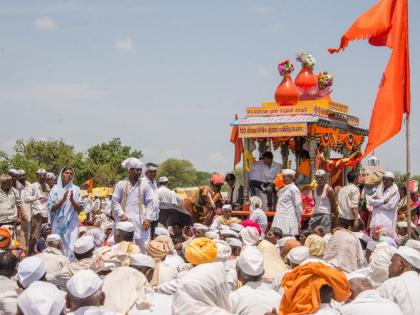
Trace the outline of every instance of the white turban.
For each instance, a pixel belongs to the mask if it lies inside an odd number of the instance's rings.
[[[19,308],[24,315],[57,315],[61,314],[65,306],[65,300],[64,293],[57,288],[57,287],[50,283],[42,281],[36,281],[20,294],[17,299],[17,303]]]
[[[297,246],[299,247],[292,248],[287,255],[289,262],[295,265],[299,265],[304,261],[309,258],[309,248],[305,246]]]
[[[85,235],[87,236],[82,236],[82,237],[76,240],[74,247],[74,252],[77,254],[83,254],[91,250],[95,247],[94,241],[94,237],[90,235]]]
[[[317,170],[316,169],[315,176],[319,177],[323,177],[327,175],[326,174],[325,170],[321,169]]]
[[[46,176],[48,179],[52,179],[56,177],[54,173],[50,172],[49,171],[46,175]]]
[[[222,211],[232,211],[232,206],[230,204],[226,204],[222,206]]]
[[[240,225],[242,224],[235,223],[231,223],[229,227],[230,227],[230,229],[238,233],[243,229],[244,229],[244,226]]]
[[[227,238],[226,241],[231,247],[237,247],[242,248],[243,244],[242,243],[239,239],[233,238]]]
[[[410,239],[406,242],[405,246],[410,247],[414,249],[415,249],[420,252],[420,241],[411,239]]]
[[[40,168],[40,170],[39,168],[36,172],[36,174],[41,175],[46,175],[47,173],[45,169]]]
[[[396,248],[398,247],[394,239],[391,238],[386,236],[382,236],[379,238],[379,242],[386,242],[387,244]]]
[[[68,291],[72,297],[78,298],[82,299],[90,297],[94,294],[100,289],[102,285],[102,281],[96,273],[89,269],[90,270],[81,270],[74,274],[69,280],[66,285]]]
[[[18,175],[18,171],[17,170],[12,168],[13,169],[9,169],[8,172],[9,175]]]
[[[128,221],[122,221],[117,223],[116,222],[115,229],[120,230],[127,232],[134,232],[135,227],[134,227],[133,223],[132,223]]]
[[[254,227],[247,227],[242,230],[239,232],[241,238],[244,245],[245,246],[253,245],[254,246],[258,244],[259,238],[258,230]]]
[[[410,264],[414,266],[415,268],[420,269],[420,252],[413,248],[406,246],[400,246],[396,252],[396,254],[400,256]]]
[[[392,256],[396,253],[396,248],[393,247],[384,242],[377,244],[374,252],[372,253],[369,265],[371,271],[370,278],[375,288],[381,284],[388,279],[389,269],[391,262]]]
[[[219,239],[219,234],[215,231],[208,231],[205,233],[205,237],[210,238],[208,239],[212,239],[214,240]]]
[[[159,236],[161,235],[165,235],[169,237],[170,237],[170,233],[169,232],[166,228],[161,227],[157,227],[156,226],[155,231],[154,233]]]
[[[154,259],[151,256],[143,254],[136,254],[134,255],[129,255],[129,265],[136,268],[137,267],[148,267],[152,269],[155,269],[156,265],[156,263]]]
[[[24,175],[27,173],[22,169],[20,169],[17,171],[17,175]]]
[[[136,158],[132,157],[125,160],[121,163],[121,166],[126,169],[129,170],[133,168],[138,169],[142,169],[144,165],[142,161]]]
[[[208,227],[202,224],[198,223],[194,223],[193,226],[194,230],[199,230],[208,231],[209,229]]]
[[[230,229],[225,229],[227,230],[220,230],[220,235],[226,236],[227,235],[233,236],[234,237],[238,237],[238,233]]]
[[[231,249],[230,245],[226,242],[222,240],[217,240],[217,239],[213,241],[216,243],[217,248],[217,252],[216,261],[222,262],[222,263],[226,262],[229,258],[231,254]]]
[[[159,178],[159,183],[167,183],[168,182],[168,178],[164,176],[163,176]]]
[[[242,272],[247,275],[252,276],[261,276],[264,272],[264,260],[263,256],[259,250],[254,246],[249,246],[244,249],[238,259],[237,265]]]
[[[60,241],[61,239],[60,235],[58,234],[51,234],[47,236],[46,240],[47,244],[49,242]]]
[[[383,177],[390,178],[394,179],[395,177],[394,173],[392,172],[387,171],[387,172],[384,173]]]

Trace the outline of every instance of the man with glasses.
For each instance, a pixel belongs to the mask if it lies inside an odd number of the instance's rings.
[[[24,201],[30,205],[32,215],[31,226],[30,238],[29,243],[29,254],[33,254],[36,241],[40,238],[41,228],[42,224],[48,222],[48,207],[47,209],[48,194],[50,189],[46,182],[46,178],[47,172],[43,169],[38,169],[36,173],[37,175],[37,182],[33,183],[27,188],[22,196]]]
[[[386,236],[395,238],[397,218],[397,207],[400,197],[398,187],[394,182],[394,174],[391,172],[385,172],[382,179],[382,183],[378,187],[375,193],[371,197],[367,196],[367,204],[372,207],[372,215],[370,223],[370,227],[371,235],[377,227],[382,229]]]

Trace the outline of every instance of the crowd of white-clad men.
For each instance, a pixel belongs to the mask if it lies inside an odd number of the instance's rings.
[[[420,241],[406,239],[403,245],[398,244],[398,234],[393,238],[385,235],[376,241],[363,232],[354,232],[339,225],[335,230],[326,218],[326,210],[332,210],[329,188],[325,186],[325,172],[316,172],[319,189],[315,189],[315,214],[323,214],[310,222],[310,230],[301,231],[299,213],[301,206],[292,196],[296,196],[293,180],[294,170],[282,170],[286,186],[279,190],[275,223],[269,231],[261,199],[255,196],[251,197],[251,218],[243,221],[232,216],[232,207],[229,203],[222,207],[222,214],[214,219],[210,227],[195,222],[192,230],[183,228],[178,222],[171,222],[165,227],[158,223],[160,202],[180,204],[179,197],[167,188],[167,178],[161,178],[159,189],[155,182],[157,166],[150,163],[144,165],[139,159],[131,158],[121,163],[128,171],[128,177],[116,184],[112,197],[111,212],[105,211],[98,227],[80,227],[78,213],[85,207],[79,187],[73,184],[74,170],[69,167],[63,168],[55,183],[46,183],[47,175],[44,170],[37,171],[38,182],[31,185],[19,176],[1,176],[0,223],[0,312],[7,314],[186,314],[370,314],[376,311],[385,314],[420,314],[420,309],[417,305],[420,300]],[[21,238],[35,254],[22,260],[15,243],[18,214],[22,222],[31,222],[27,227],[22,223]],[[338,198],[338,207],[352,209],[350,193],[346,198]],[[390,200],[381,200],[374,207],[384,207]],[[408,227],[400,222],[400,232]],[[296,221],[290,219],[293,213],[297,217]],[[386,179],[394,176],[388,172]],[[19,190],[20,185],[28,187]]]

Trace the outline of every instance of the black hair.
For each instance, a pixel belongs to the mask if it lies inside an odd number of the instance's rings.
[[[309,159],[310,157],[309,152],[305,150],[302,150],[300,154],[301,158],[304,158]]]
[[[330,303],[332,299],[333,294],[333,290],[332,289],[329,285],[325,284],[320,287],[320,295],[321,303]]]
[[[9,278],[12,277],[16,269],[17,264],[18,262],[18,258],[10,252],[4,252],[0,253],[0,274]]]
[[[125,241],[129,242],[133,241],[134,235],[134,230],[133,232],[129,232],[122,230],[118,229],[116,230],[118,235],[121,236],[122,240]]]
[[[358,173],[354,172],[351,172],[347,174],[347,180],[349,183],[353,183],[358,176]]]
[[[283,233],[281,229],[275,227],[271,227],[270,231],[272,231],[275,236],[280,239],[283,237]]]
[[[264,158],[274,159],[273,158],[273,153],[269,151],[267,151],[263,153],[262,156]]]
[[[229,174],[226,174],[225,178],[226,182],[228,180],[236,180],[236,176],[234,174],[230,173],[228,173]]]

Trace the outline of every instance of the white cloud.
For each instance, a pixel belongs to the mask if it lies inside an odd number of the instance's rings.
[[[130,51],[134,49],[134,42],[131,38],[127,37],[123,38],[116,40],[114,46],[118,49]]]
[[[33,24],[35,28],[39,29],[37,30],[48,31],[53,31],[57,29],[58,27],[56,22],[53,18],[47,17],[42,17],[36,19]]]
[[[253,6],[249,8],[251,11],[262,14],[271,13],[273,11],[273,7],[266,5],[256,5],[258,6]]]

